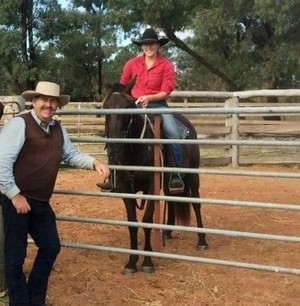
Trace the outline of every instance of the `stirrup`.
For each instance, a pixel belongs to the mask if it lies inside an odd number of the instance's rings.
[[[170,194],[171,193],[182,193],[184,190],[184,183],[180,175],[178,174],[171,174],[170,177],[168,186]]]

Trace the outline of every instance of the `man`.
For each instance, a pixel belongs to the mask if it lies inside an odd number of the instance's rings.
[[[64,127],[57,121],[53,119],[55,111],[69,102],[70,97],[66,95],[60,95],[60,85],[50,82],[38,82],[35,91],[30,90],[22,93],[22,98],[32,101],[32,109],[13,118],[5,124],[0,134],[0,190],[2,194],[2,204],[4,224],[4,253],[5,275],[8,288],[9,300],[9,305],[17,305],[40,306],[45,304],[48,281],[53,265],[60,250],[60,243],[56,225],[55,215],[49,203],[53,190],[61,161],[73,166],[89,169],[95,169],[105,181],[109,175],[108,167],[92,157],[77,150],[72,144]],[[27,279],[23,272],[23,265],[26,255],[28,233],[32,237],[38,249],[31,271]]]

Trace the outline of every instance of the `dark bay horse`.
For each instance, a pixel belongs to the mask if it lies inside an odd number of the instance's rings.
[[[107,138],[153,138],[153,131],[148,123],[145,127],[145,119],[144,115],[138,114],[122,114],[121,112],[117,114],[110,114],[106,115],[105,126]],[[116,165],[153,166],[154,162],[153,145],[145,143],[108,143],[107,148],[110,164]],[[128,171],[119,170],[114,176],[115,184],[115,191],[122,193],[133,193],[142,192],[145,194],[153,194],[154,190],[154,172]],[[135,102],[129,94],[133,85],[135,80],[133,79],[125,86],[120,84],[108,85],[108,92],[104,100],[103,109],[121,109],[136,108]],[[168,211],[167,224],[174,225],[176,220],[179,224],[188,225],[190,217],[190,203],[182,203],[168,202]],[[183,151],[184,168],[198,168],[200,160],[199,146],[194,144],[185,144]],[[179,196],[199,198],[199,177],[198,173],[194,174],[188,173],[183,176],[183,180],[185,185],[184,191]],[[126,208],[128,222],[137,222],[137,208],[141,208],[136,199],[122,198]],[[153,223],[154,205],[154,201],[147,200],[143,217],[142,222],[149,223]],[[124,274],[129,274],[137,271],[137,266],[138,256],[130,254],[128,263],[125,265]],[[137,227],[129,227],[130,241],[131,249],[138,250]],[[178,120],[190,130],[189,135],[185,138],[196,139],[197,137],[195,130],[189,121],[184,117],[179,115]],[[142,265],[142,271],[149,273],[154,272],[154,266],[150,256],[145,256]],[[152,251],[151,242],[151,229],[147,228],[143,228],[145,237],[144,246],[144,251]],[[200,210],[201,206],[199,203],[192,203],[195,212],[198,227],[203,227]],[[164,151],[164,166],[174,167],[167,146]],[[197,245],[199,249],[204,249],[208,247],[203,233],[198,233],[198,241]],[[168,174],[164,174],[164,191],[165,195],[169,195],[168,184]],[[171,239],[171,231],[163,231],[166,237]]]

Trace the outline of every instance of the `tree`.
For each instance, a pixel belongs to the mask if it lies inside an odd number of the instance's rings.
[[[102,95],[102,79],[118,80],[124,62],[139,51],[132,46],[120,46],[119,42],[120,38],[133,38],[139,36],[145,27],[152,26],[158,31],[168,36],[171,41],[163,51],[168,53],[176,65],[178,73],[178,87],[182,90],[236,90],[254,88],[276,88],[299,87],[300,70],[298,53],[300,36],[299,29],[299,0],[282,1],[276,0],[257,1],[251,0],[222,0],[218,1],[204,0],[168,0],[164,1],[152,0],[96,0],[71,0],[67,10],[61,9],[56,0],[1,0],[0,5],[0,71],[3,80],[0,84],[0,92],[5,95],[18,94],[25,89],[33,88],[36,81],[42,79],[60,82],[64,93],[71,93],[72,100],[99,101]],[[179,37],[182,32],[191,33],[190,37],[183,39]]]
[[[100,101],[102,97],[102,82],[104,65],[117,50],[117,35],[115,26],[110,22],[110,12],[106,5],[106,1],[90,1],[74,0],[70,2],[72,10],[64,12],[64,17],[50,27],[53,35],[52,43],[48,45],[45,51],[51,57],[56,50],[57,63],[61,66],[55,65],[55,69],[59,72],[60,80],[64,82],[66,92],[70,93],[73,101]]]
[[[60,7],[55,0],[33,1],[35,0],[3,0],[0,4],[0,54],[1,72],[6,82],[1,84],[1,90],[9,94],[15,94],[29,88],[33,89],[38,76],[40,51],[43,44],[47,43],[48,37],[39,37],[39,29],[43,19],[43,23],[47,23],[48,15],[55,11],[60,11]]]
[[[218,84],[218,88],[214,87],[210,89],[224,89],[233,90],[251,88],[273,87],[292,86],[300,84],[292,80],[299,80],[299,66],[296,51],[299,47],[299,0],[294,0],[286,2],[269,0],[265,1],[233,0],[210,1],[206,0],[182,1],[178,0],[160,1],[156,0],[130,1],[110,0],[110,4],[118,13],[115,18],[117,22],[123,25],[125,30],[131,29],[133,34],[141,26],[149,25],[162,30],[172,41],[177,48],[181,50],[179,60],[176,64],[181,67],[179,76],[182,81],[186,76],[203,83],[208,79],[212,80],[212,85]],[[193,37],[183,40],[178,37],[177,32],[188,30],[193,33]],[[286,50],[291,50],[287,64]],[[189,82],[192,86],[197,85],[193,82]],[[290,40],[292,32],[294,39]],[[251,20],[248,26],[246,23]]]
[[[175,46],[191,56],[193,58],[212,73],[216,75],[224,81],[232,89],[238,89],[238,85],[236,84],[217,67],[208,62],[200,52],[191,46],[188,46],[183,40],[179,38],[176,32],[187,30],[192,30],[193,21],[198,15],[199,11],[210,6],[210,1],[204,0],[185,1],[177,0],[169,1],[149,0],[139,1],[138,3],[134,1],[127,1],[125,5],[122,0],[112,0],[108,2],[116,10],[122,11],[116,16],[116,22],[124,23],[124,28],[128,30],[129,19],[136,29],[141,27],[141,20],[143,20],[143,26],[148,24],[159,29],[163,30],[166,35],[172,41]]]
[[[299,22],[298,18],[299,6],[299,1],[290,1],[286,3],[277,0],[275,6],[273,1],[242,1],[220,1],[201,11],[198,17],[194,19],[193,29],[195,36],[188,42],[200,49],[202,54],[206,54],[206,59],[222,70],[225,75],[242,89],[253,88],[276,88],[299,87],[299,64],[298,60],[299,40]],[[190,68],[189,75],[194,75],[194,81],[203,69],[194,63]]]

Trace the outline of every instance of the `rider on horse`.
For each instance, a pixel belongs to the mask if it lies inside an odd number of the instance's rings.
[[[169,42],[167,37],[160,38],[152,28],[147,28],[139,41],[133,41],[133,43],[141,47],[143,54],[131,59],[124,65],[120,81],[121,84],[126,85],[132,78],[136,77],[136,81],[131,91],[131,95],[141,107],[148,108],[168,108],[166,100],[175,87],[175,72],[174,65],[167,59],[159,54],[159,48]],[[162,128],[164,137],[171,139],[178,139],[182,138],[182,134],[173,114],[161,114],[162,120]],[[184,188],[184,183],[179,173],[173,173],[169,183],[169,190],[175,192],[182,192]],[[170,144],[175,167],[182,167],[182,155],[183,153],[182,144]],[[104,191],[109,191],[113,189],[111,178],[104,183],[96,184]],[[109,150],[108,152],[108,160],[109,158]]]

